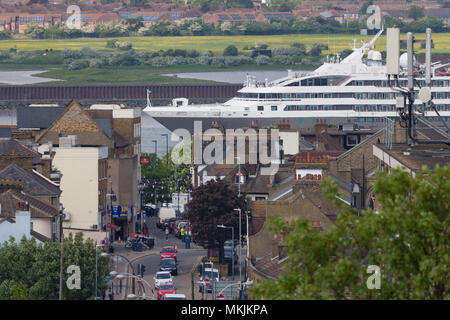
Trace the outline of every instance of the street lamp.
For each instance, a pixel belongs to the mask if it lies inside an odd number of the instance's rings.
[[[234,227],[232,226],[224,226],[223,224],[221,225],[217,225],[218,228],[231,228],[232,230],[232,279],[234,282]]]
[[[112,239],[113,239],[111,230],[112,220],[112,202],[117,200],[117,198],[113,190],[112,189],[112,181],[109,182],[111,182],[111,186],[110,193],[107,193],[106,196],[107,198],[109,195],[110,199],[110,213],[107,212],[106,230],[109,246],[111,246]],[[108,219],[110,224],[110,228],[109,237],[108,235]]]
[[[98,247],[102,247],[104,245],[96,245],[95,249],[96,251],[96,274],[95,291],[95,300],[97,300],[98,296]]]
[[[134,268],[132,263],[131,263],[129,259],[122,255],[118,254],[113,254],[104,252],[104,253],[101,254],[102,257],[114,256],[118,256],[122,258],[127,261],[127,262],[131,268],[133,277],[136,274],[135,273]],[[133,278],[132,287],[132,293],[135,294],[135,283],[134,278]]]
[[[141,182],[138,184],[138,188],[140,197],[140,218],[139,229],[139,233],[143,234],[142,233],[143,225],[143,219],[142,212],[143,208],[142,197],[143,190],[145,189],[145,185]]]
[[[241,233],[241,209],[239,208],[237,209],[232,209],[235,211],[239,211],[239,263],[240,279],[239,277],[240,283],[242,280],[242,274],[241,257],[242,250]]]
[[[118,274],[115,278],[119,279],[120,280],[125,279],[128,277],[130,277],[134,279],[137,279],[139,283],[143,283],[147,285],[151,291],[154,299],[154,292],[151,286],[143,277],[137,276],[133,274],[125,273],[120,273],[122,274]],[[137,298],[137,297],[134,293],[132,294],[127,295],[127,297],[129,300],[133,300]],[[146,287],[142,286],[144,289],[144,300],[145,298],[145,288]]]
[[[168,161],[169,157],[168,150],[168,134],[161,134],[161,136],[165,136],[166,138],[166,163],[168,169]]]

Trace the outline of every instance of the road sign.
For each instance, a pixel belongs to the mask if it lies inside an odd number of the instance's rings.
[[[209,279],[205,279],[204,281],[205,285],[209,286],[210,284],[210,280]]]
[[[223,294],[219,294],[221,295],[216,296],[216,300],[225,300],[225,296]]]

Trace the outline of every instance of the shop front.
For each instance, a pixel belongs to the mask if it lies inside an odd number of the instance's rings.
[[[111,228],[111,232],[113,241],[126,240],[130,234],[135,232],[134,227],[134,209],[133,205],[112,205],[112,224],[116,227]]]

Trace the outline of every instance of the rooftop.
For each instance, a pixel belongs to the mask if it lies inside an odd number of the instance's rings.
[[[376,153],[375,148],[379,148],[385,153],[396,159],[400,164],[415,172],[420,171],[424,165],[430,169],[432,169],[439,165],[441,167],[450,164],[450,147],[444,144],[423,144],[411,147],[407,144],[393,144],[391,150],[382,144],[374,145],[374,155],[378,157]]]

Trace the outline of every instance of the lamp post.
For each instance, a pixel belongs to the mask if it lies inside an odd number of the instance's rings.
[[[218,228],[231,228],[232,230],[232,279],[234,282],[234,227],[232,226],[217,225]]]
[[[100,247],[103,245],[96,245],[95,249],[96,251],[96,272],[95,289],[95,300],[97,300],[98,296],[98,247]]]
[[[234,209],[234,211],[239,211],[239,270],[240,274],[239,279],[241,283],[242,280],[242,273],[241,256],[242,250],[241,233],[241,210],[239,207],[238,209]]]
[[[142,234],[143,226],[143,219],[142,212],[143,208],[142,201],[142,193],[145,187],[141,181],[138,185],[138,187],[140,198],[140,218],[139,229],[139,233]]]
[[[157,140],[153,140],[151,141],[155,143],[155,154],[157,158]]]
[[[129,259],[122,255],[118,254],[114,254],[106,253],[105,252],[100,255],[103,257],[114,256],[118,256],[126,260],[130,267],[131,267],[133,277],[134,276],[135,274],[134,268],[133,266]],[[133,278],[132,287],[132,293],[135,294],[135,283],[134,278]]]
[[[169,154],[168,153],[168,134],[161,134],[161,136],[165,136],[166,138],[166,163],[168,169]]]
[[[63,300],[63,283],[64,253],[64,242],[63,225],[63,221],[65,214],[62,212],[64,212],[64,208],[62,204],[59,204],[59,216],[58,214],[59,220],[59,236],[61,244],[60,251],[60,269],[59,290],[59,300]]]
[[[110,231],[108,236],[108,221],[109,219],[109,223],[112,224],[112,202],[117,200],[117,198],[113,190],[112,189],[112,183],[111,181],[111,186],[110,193],[108,193],[105,195],[110,197],[110,213],[107,213],[107,219],[106,223],[107,229],[106,227],[107,237],[109,245],[111,245],[112,239],[112,232]],[[109,229],[111,230],[111,225]]]
[[[139,283],[143,283],[147,285],[151,291],[153,296],[153,299],[155,299],[154,292],[151,286],[143,277],[137,276],[133,274],[123,273],[119,274],[114,278],[116,278],[120,280],[130,277],[134,279],[137,279]],[[130,300],[133,300],[137,298],[137,297],[134,293],[129,295],[126,297]],[[145,288],[146,287],[142,286],[144,289],[144,300],[145,298]]]
[[[240,167],[241,161],[239,156],[236,156],[235,159],[238,159],[239,163],[238,161],[238,195],[240,198],[241,194],[240,190],[241,180],[241,171]]]

